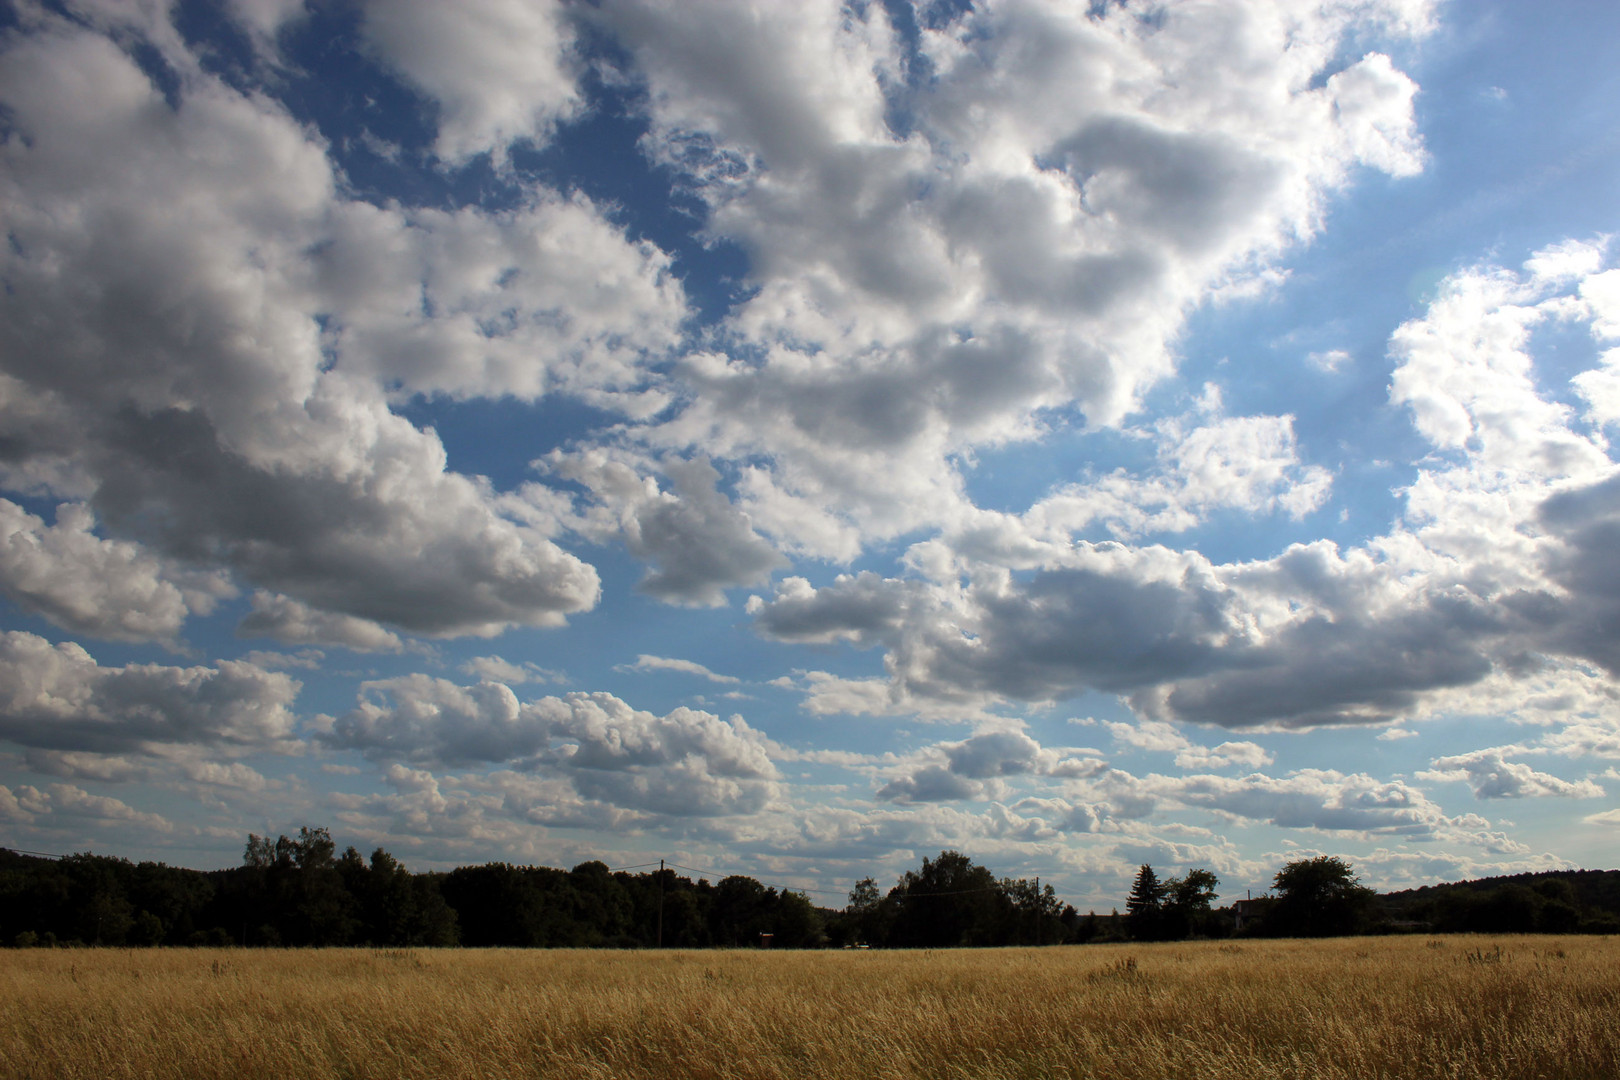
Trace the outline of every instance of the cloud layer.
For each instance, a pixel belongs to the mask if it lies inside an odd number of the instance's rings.
[[[595,858],[604,851],[717,854],[811,881],[954,847],[995,853],[1001,871],[1061,874],[1104,896],[1142,862],[1203,866],[1260,885],[1280,857],[1339,844],[1382,881],[1559,865],[1557,814],[1602,830],[1620,753],[1620,584],[1612,557],[1620,538],[1620,275],[1605,224],[1534,250],[1478,239],[1401,315],[1346,286],[1331,322],[1291,309],[1276,340],[1208,343],[1223,317],[1291,303],[1304,251],[1330,245],[1329,275],[1410,251],[1409,224],[1346,255],[1345,221],[1364,222],[1459,139],[1444,106],[1425,114],[1426,41],[1460,48],[1428,0],[1080,5],[1063,0],[978,3],[518,2],[232,0],[209,27],[170,5],[17,2],[0,64],[0,594],[17,623],[0,640],[0,817],[45,840],[148,834],[182,844],[281,828],[309,812],[434,861]],[[1457,185],[1466,161],[1423,181]]]

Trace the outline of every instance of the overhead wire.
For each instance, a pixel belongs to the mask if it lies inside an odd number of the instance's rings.
[[[762,885],[773,886],[788,891],[838,896],[845,895],[842,891],[835,890],[805,888],[794,886],[778,881],[769,881],[758,878],[753,878]],[[753,876],[743,874],[739,871],[730,873],[709,869],[696,868],[670,863],[670,868],[683,870],[703,876],[719,879],[730,876]]]

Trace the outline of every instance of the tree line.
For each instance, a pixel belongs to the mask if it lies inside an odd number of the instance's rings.
[[[1196,936],[1215,937],[1241,933],[1250,936],[1315,937],[1412,932],[1451,933],[1620,933],[1620,871],[1568,871],[1432,886],[1382,895],[1361,884],[1348,861],[1329,855],[1290,861],[1275,876],[1269,895],[1235,903],[1224,910],[1211,909],[1217,878],[1208,870],[1193,869],[1183,877],[1161,881],[1150,865],[1143,865],[1135,878],[1118,936],[1139,940],[1173,940]]]
[[[1163,879],[1147,864],[1136,875],[1123,915],[1080,914],[1037,879],[999,878],[960,852],[946,851],[902,875],[885,893],[871,877],[857,883],[842,910],[814,905],[804,894],[738,875],[696,880],[668,868],[630,873],[590,860],[569,870],[495,862],[443,872],[412,873],[381,847],[367,857],[351,846],[340,854],[327,829],[304,827],[296,837],[248,837],[241,866],[203,872],[87,853],[52,860],[0,849],[0,943],[15,945],[465,946],[650,948],[863,946],[895,948],[1070,944],[1127,939],[1148,941],[1253,934],[1303,936],[1408,930],[1620,932],[1620,870],[1438,887],[1381,897],[1358,883],[1348,863],[1328,856],[1291,862],[1277,874],[1271,896],[1216,908],[1218,877],[1206,868]]]
[[[568,870],[494,862],[442,872],[412,873],[380,847],[367,858],[352,846],[339,854],[327,829],[304,827],[296,837],[248,838],[240,867],[206,872],[82,853],[52,860],[0,850],[0,942],[18,944],[329,946],[690,947],[758,945],[765,933],[775,945],[798,948],[823,944],[822,915],[803,894],[770,888],[744,876],[694,881],[671,870],[625,873],[592,860]]]
[[[366,858],[352,846],[339,854],[328,829],[304,827],[296,837],[248,838],[240,867],[206,872],[88,854],[49,859],[0,850],[0,942],[17,945],[447,946],[681,948],[761,946],[799,948],[864,944],[899,947],[1069,942],[1078,915],[1058,902],[1051,886],[997,877],[958,853],[947,852],[906,874],[888,895],[880,897],[870,879],[856,887],[861,900],[840,911],[816,906],[803,893],[771,887],[743,874],[696,880],[671,868],[626,873],[592,860],[568,870],[494,862],[446,872],[412,873],[381,847]]]
[[[1151,865],[1141,865],[1127,900],[1124,933],[1133,940],[1157,941],[1232,935],[1306,937],[1341,936],[1366,932],[1374,926],[1377,893],[1359,882],[1349,863],[1337,857],[1322,856],[1291,861],[1275,874],[1271,896],[1237,902],[1218,912],[1213,906],[1219,881],[1208,869],[1191,869],[1184,877],[1160,880]]]
[[[1575,870],[1524,874],[1431,886],[1391,893],[1379,898],[1384,916],[1401,927],[1420,926],[1436,932],[1500,933],[1504,932],[1577,933],[1620,934],[1620,870]]]

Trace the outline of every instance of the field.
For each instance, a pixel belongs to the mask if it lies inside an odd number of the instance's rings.
[[[1611,1080],[1620,1076],[1620,938],[1359,939],[921,952],[643,952],[159,950],[3,950],[0,962],[0,1077],[59,1078],[683,1077],[998,1078],[1541,1078]]]

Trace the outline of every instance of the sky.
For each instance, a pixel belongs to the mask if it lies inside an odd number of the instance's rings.
[[[1215,870],[1225,899],[1263,890],[1287,860],[1331,853],[1380,890],[1524,871],[1614,867],[1620,800],[1620,191],[1620,6],[1571,0],[853,1],[689,0],[12,0],[0,4],[0,846],[219,867],[238,863],[246,837],[328,826],[340,846],[384,847],[416,871],[474,863],[671,862],[798,889],[834,908],[863,876],[885,883],[946,848],[1006,876],[1039,877],[1082,910],[1119,905],[1137,868]]]

